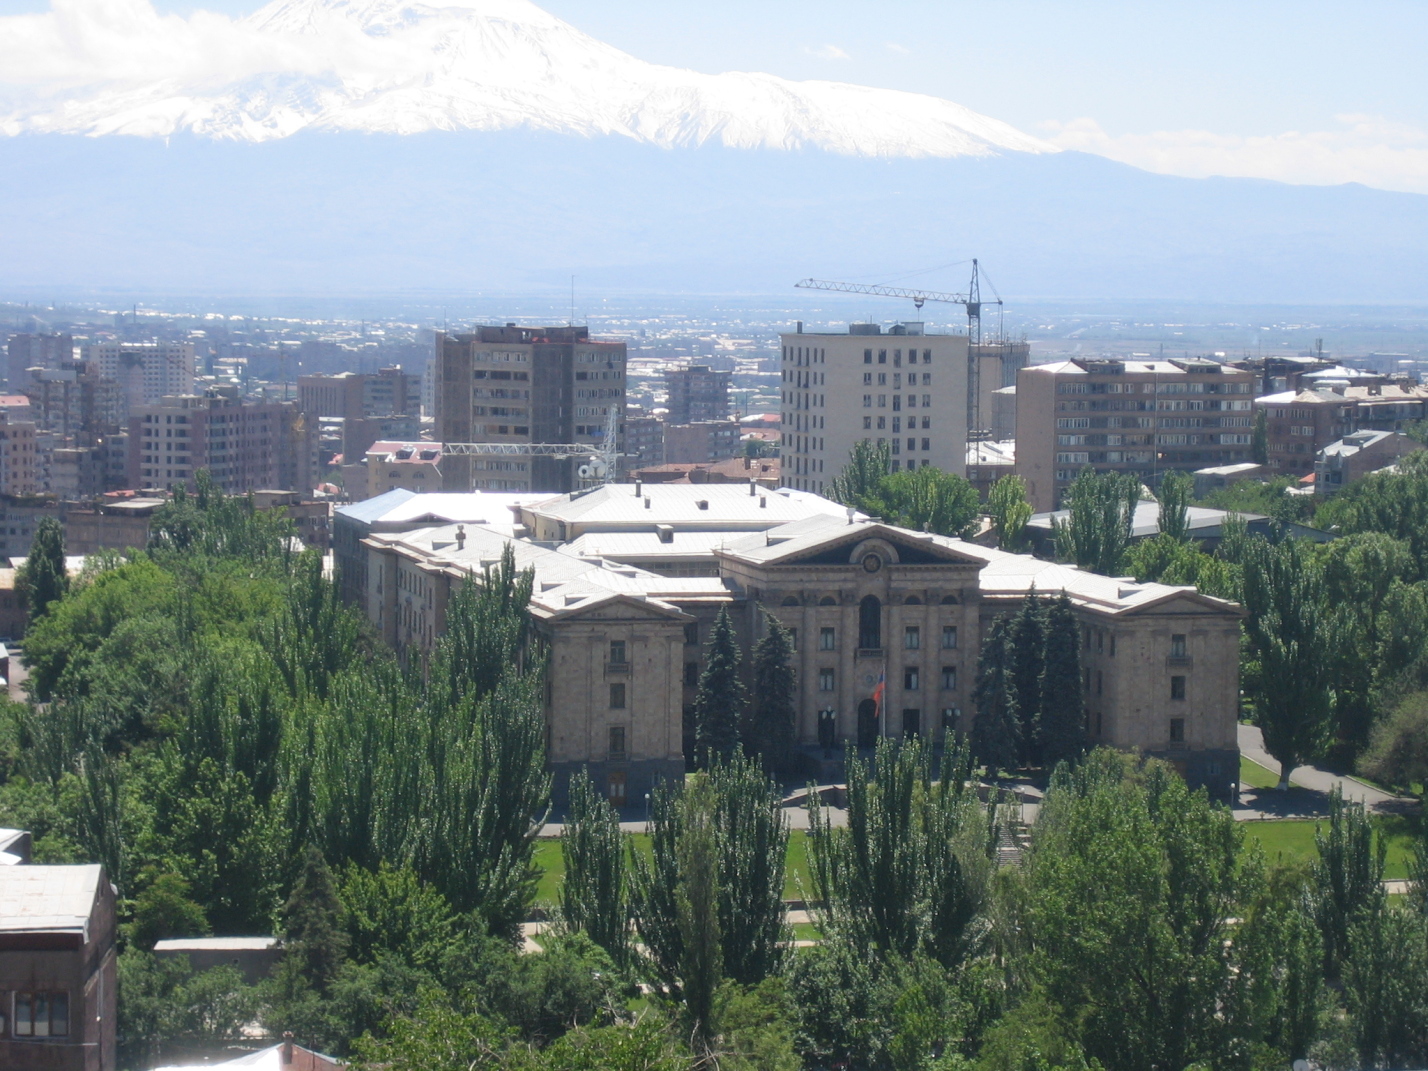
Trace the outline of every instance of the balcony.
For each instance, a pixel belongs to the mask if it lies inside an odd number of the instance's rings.
[[[882,659],[885,651],[881,648],[859,648],[856,653],[856,657],[861,658],[871,658]]]
[[[1178,668],[1188,668],[1193,665],[1193,661],[1192,657],[1188,655],[1171,655],[1166,657],[1166,663],[1167,667]]]
[[[631,662],[607,662],[605,664],[605,676],[622,675],[628,675],[631,671]]]

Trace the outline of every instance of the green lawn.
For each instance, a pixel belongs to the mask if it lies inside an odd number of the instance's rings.
[[[537,889],[537,902],[556,903],[559,897],[559,886],[563,876],[563,860],[559,838],[541,838],[536,843],[534,861],[542,873]],[[806,833],[802,830],[791,830],[787,858],[787,874],[784,894],[786,899],[800,899],[804,894],[813,895],[807,853]],[[638,849],[647,853],[649,841],[648,834],[631,834]]]
[[[1247,758],[1242,755],[1240,759],[1240,781],[1256,789],[1272,789],[1278,784],[1278,776],[1265,767]]]
[[[1246,845],[1257,843],[1263,848],[1268,861],[1292,864],[1309,862],[1316,858],[1315,835],[1316,824],[1327,826],[1327,820],[1276,820],[1243,823]],[[1379,828],[1388,838],[1385,879],[1404,879],[1408,877],[1407,865],[1411,854],[1413,835],[1406,820],[1399,818],[1378,819]]]

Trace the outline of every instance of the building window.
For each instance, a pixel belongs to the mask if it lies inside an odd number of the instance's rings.
[[[1172,634],[1170,644],[1170,657],[1173,659],[1185,659],[1187,656],[1187,637],[1183,634]]]
[[[1184,700],[1186,697],[1186,676],[1171,676],[1170,698],[1173,700]]]
[[[623,761],[626,757],[626,730],[624,726],[610,726],[608,730],[608,757],[610,761]]]
[[[69,1035],[69,1015],[68,996],[66,992],[17,992],[14,996],[14,1037],[63,1037]]]
[[[1185,719],[1180,717],[1169,719],[1169,738],[1172,743],[1183,743],[1185,740]]]
[[[872,403],[872,394],[865,394],[863,397],[863,406],[866,408],[871,407]]]
[[[871,416],[863,416],[863,430],[871,430],[872,426],[872,420]]]
[[[941,686],[943,690],[951,691],[956,689],[957,685],[957,672],[955,667],[945,666],[941,670]]]
[[[684,641],[686,645],[697,645],[699,642],[699,627],[697,623],[693,623],[684,626]]]
[[[919,690],[920,686],[920,679],[918,667],[914,666],[905,667],[904,673],[903,684],[904,690],[911,691]]]
[[[836,680],[834,668],[819,668],[819,690],[822,692],[831,692],[836,690]]]
[[[613,683],[609,685],[609,707],[612,709],[626,709],[626,685],[622,682],[619,683]]]
[[[861,600],[859,612],[859,647],[863,649],[881,649],[881,602],[876,596],[868,595]]]
[[[942,629],[942,641],[941,645],[943,649],[956,649],[957,645],[957,626],[949,625],[944,625]]]
[[[920,736],[920,709],[904,709],[902,713],[903,721],[903,735],[907,738],[912,738]]]
[[[684,684],[687,686],[697,686],[699,678],[699,664],[696,662],[686,662],[684,666]]]
[[[607,783],[607,796],[610,804],[615,807],[623,807],[627,801],[627,774],[623,771],[614,771],[609,775]]]
[[[609,643],[609,662],[613,665],[621,665],[626,664],[627,660],[626,653],[626,642],[623,640],[616,640]]]
[[[920,649],[920,626],[908,626],[905,628],[904,647],[908,650],[916,650]]]
[[[819,644],[819,649],[823,651],[831,651],[836,650],[836,629],[832,627],[824,627],[820,629]]]

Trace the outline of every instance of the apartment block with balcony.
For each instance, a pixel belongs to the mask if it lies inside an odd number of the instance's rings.
[[[1272,474],[1304,475],[1313,471],[1320,451],[1358,430],[1399,431],[1428,416],[1428,388],[1409,381],[1352,386],[1345,381],[1330,380],[1310,389],[1265,395],[1255,400],[1255,409],[1265,414],[1267,439],[1267,459]]]
[[[1016,377],[1016,473],[1026,479],[1030,501],[1038,513],[1059,508],[1064,491],[1082,470],[1131,473],[1153,488],[1166,470],[1190,471],[1251,460],[1255,375],[1211,360],[1129,361],[1113,359],[1079,359],[1021,368]]]

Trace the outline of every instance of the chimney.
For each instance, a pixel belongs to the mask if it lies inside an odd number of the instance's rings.
[[[650,497],[646,496],[643,499],[643,504],[645,509],[651,509],[651,501]]]
[[[803,321],[799,320],[801,321],[797,321],[796,334],[803,334]]]
[[[846,508],[847,521],[848,525],[854,524],[854,518],[857,510],[851,506]]]
[[[464,549],[464,544],[466,535],[464,527],[459,524],[455,534],[456,545],[458,550]]]
[[[754,479],[750,478],[748,482],[749,490],[749,494],[752,498],[756,493],[756,483]],[[746,468],[747,466],[747,460],[746,462]]]
[[[283,1035],[281,1054],[281,1064],[284,1066],[290,1066],[293,1062],[294,1048],[293,1033],[287,1030]]]
[[[641,497],[642,493],[642,481],[637,477],[634,484],[634,497]]]

